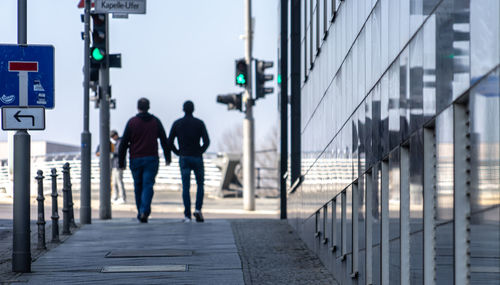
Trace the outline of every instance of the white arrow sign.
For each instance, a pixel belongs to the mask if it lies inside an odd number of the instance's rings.
[[[2,130],[45,130],[45,108],[41,107],[32,107],[28,108],[18,107],[2,107]]]

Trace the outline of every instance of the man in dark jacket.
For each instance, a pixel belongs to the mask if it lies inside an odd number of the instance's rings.
[[[207,149],[210,143],[209,137],[205,125],[202,120],[193,117],[194,105],[192,101],[186,101],[183,106],[183,111],[186,113],[184,117],[174,122],[170,131],[169,138],[169,145],[174,153],[179,156],[179,162],[182,180],[183,193],[182,195],[185,209],[184,212],[185,217],[183,222],[191,222],[191,216],[190,181],[191,170],[193,170],[195,175],[197,186],[196,202],[194,215],[197,222],[203,222],[204,220],[201,210],[203,202],[204,192],[204,168],[202,155]],[[174,144],[175,137],[177,139],[179,147],[178,150]],[[200,146],[200,139],[203,139],[203,145]]]
[[[159,138],[164,153],[166,164],[169,165],[171,161],[171,154],[165,131],[159,119],[148,112],[149,108],[149,100],[145,98],[140,98],[137,107],[139,113],[128,121],[119,147],[119,168],[125,168],[125,158],[128,147],[130,149],[130,160],[129,165],[134,181],[135,197],[138,213],[137,217],[141,223],[146,223],[151,212],[151,203],[153,195],[153,186],[155,182],[155,177],[159,169],[158,146],[157,138]]]

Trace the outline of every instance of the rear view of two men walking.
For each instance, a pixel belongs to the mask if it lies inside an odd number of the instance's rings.
[[[194,215],[197,222],[203,222],[204,218],[201,212],[204,194],[204,169],[202,155],[207,149],[210,143],[207,131],[203,121],[193,117],[194,105],[191,101],[186,101],[183,106],[185,116],[173,123],[168,140],[165,131],[159,119],[148,112],[149,108],[149,100],[145,98],[140,98],[137,105],[138,113],[127,122],[119,148],[119,168],[124,169],[127,149],[130,149],[130,155],[129,166],[133,176],[136,205],[138,211],[137,218],[141,223],[147,223],[151,210],[151,203],[154,192],[153,188],[159,167],[158,148],[158,138],[164,153],[166,165],[171,164],[171,150],[178,155],[183,187],[184,217],[184,222],[191,222],[191,204],[189,191],[191,169],[195,174],[197,185],[196,205]],[[176,148],[174,141],[176,137],[180,148]],[[200,139],[204,141],[200,147]]]

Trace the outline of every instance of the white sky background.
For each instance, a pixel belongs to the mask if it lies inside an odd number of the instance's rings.
[[[183,115],[182,103],[190,98],[195,104],[195,116],[205,121],[212,142],[208,152],[215,152],[225,130],[232,127],[241,127],[243,112],[227,111],[226,105],[216,103],[216,95],[243,91],[234,85],[234,59],[244,57],[244,41],[238,37],[244,33],[244,0],[147,0],[146,15],[130,15],[129,19],[110,19],[110,53],[122,53],[122,69],[111,69],[110,78],[113,98],[117,99],[117,108],[111,111],[111,129],[117,129],[121,136],[128,119],[136,113],[137,98],[146,97],[152,102],[150,112],[160,118],[168,134],[173,121]],[[80,145],[80,138],[83,127],[83,41],[80,36],[84,26],[79,17],[83,10],[77,8],[78,0],[28,0],[28,44],[50,44],[55,46],[55,109],[46,111],[46,131],[30,131],[32,140],[45,140]],[[256,21],[254,35],[253,58],[275,61],[275,67],[268,72],[275,74],[276,66],[278,29],[277,0],[252,0],[252,14]],[[254,110],[256,138],[256,149],[260,148],[261,141],[276,123],[277,117],[276,79],[274,81],[275,93],[257,102]],[[17,0],[0,0],[0,44],[17,44]],[[99,111],[90,102],[90,130],[92,134],[92,150],[97,146],[99,135]],[[7,131],[0,131],[0,140],[7,141]]]

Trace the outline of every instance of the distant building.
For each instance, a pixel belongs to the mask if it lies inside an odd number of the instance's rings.
[[[80,147],[78,146],[60,143],[45,141],[31,141],[31,157],[41,156],[45,156],[53,154],[67,153],[80,152]],[[8,156],[9,154],[9,150],[8,143],[5,141],[0,142],[0,161],[2,166],[7,165]]]

